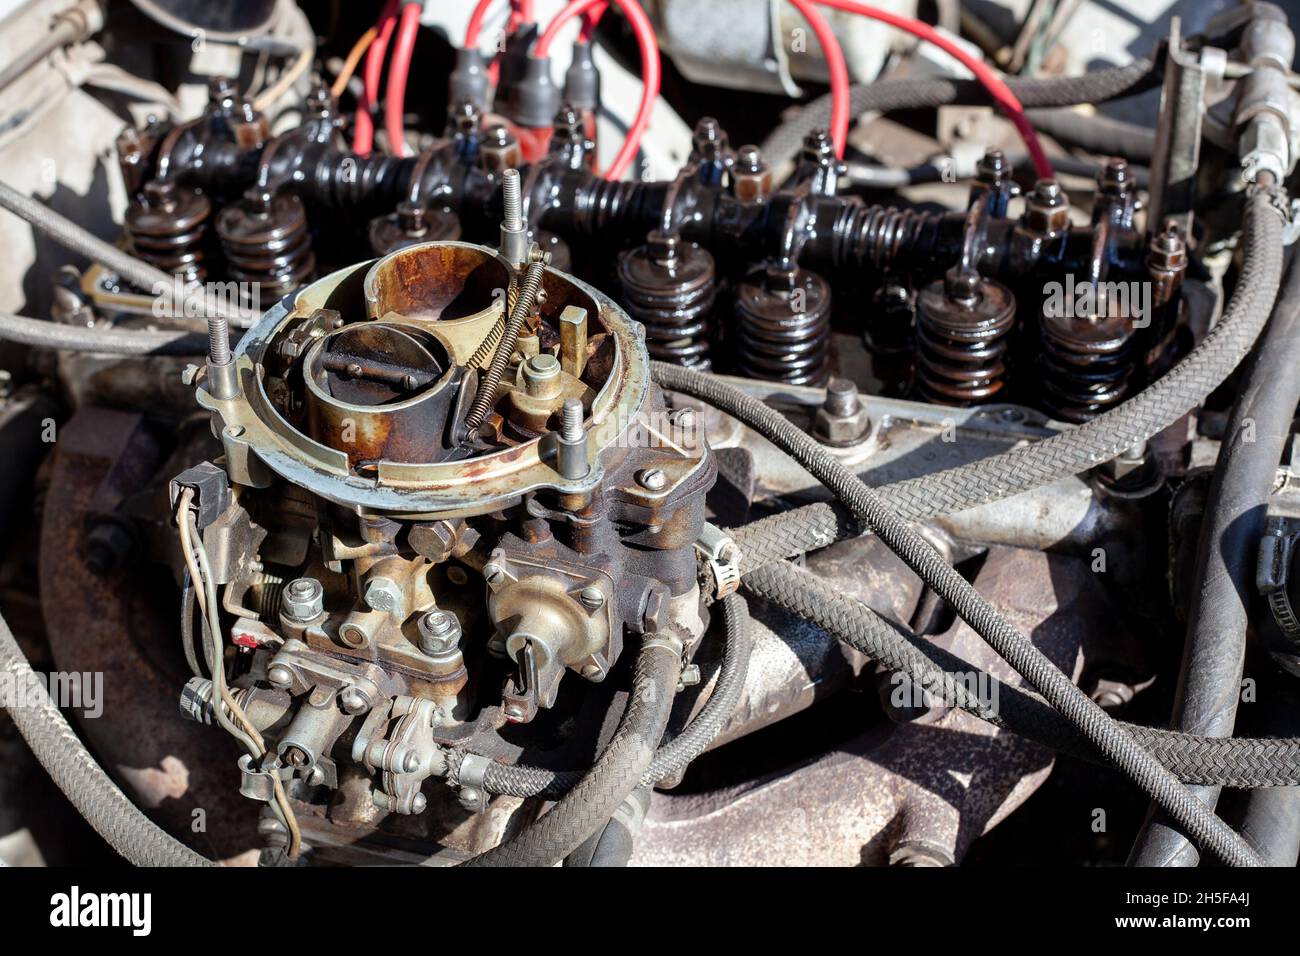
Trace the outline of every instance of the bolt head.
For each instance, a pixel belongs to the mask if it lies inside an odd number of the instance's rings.
[[[377,611],[390,612],[397,610],[401,603],[401,591],[397,584],[387,577],[374,577],[367,582],[364,595],[365,602],[372,609]]]
[[[594,586],[589,586],[582,589],[579,596],[580,601],[588,610],[599,610],[605,603],[605,596],[599,588]]]
[[[412,803],[412,811],[416,814],[422,813],[427,808],[427,799],[423,793],[417,793],[414,797]]]
[[[293,679],[292,671],[286,665],[280,664],[271,667],[268,672],[268,679],[275,687],[286,688],[292,685]]]
[[[471,787],[461,787],[458,796],[459,801],[464,808],[472,812],[476,812],[479,808],[479,804],[482,798],[482,794],[477,788]]]
[[[340,704],[345,713],[355,715],[368,711],[372,705],[368,696],[360,687],[347,687],[340,696]]]
[[[405,773],[415,773],[421,768],[421,760],[419,754],[414,751],[409,751],[404,757],[402,763],[402,768]]]
[[[483,570],[483,576],[489,585],[495,585],[500,583],[504,580],[505,574],[504,570],[500,566],[493,564],[487,564]]]

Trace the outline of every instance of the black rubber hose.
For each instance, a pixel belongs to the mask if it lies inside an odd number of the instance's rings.
[[[1035,694],[986,674],[996,692],[996,708],[971,693],[965,680],[952,677],[979,671],[964,660],[879,616],[873,609],[799,567],[778,561],[753,572],[744,582],[745,588],[757,597],[790,611],[880,664],[906,676],[943,702],[957,706],[988,722],[1075,757],[1104,764],[1105,758],[1064,716]],[[1184,783],[1211,783],[1240,788],[1260,787],[1290,789],[1300,785],[1300,738],[1207,738],[1130,724],[1121,725]]]
[[[1006,77],[1006,84],[1025,107],[1060,107],[1103,102],[1140,93],[1159,85],[1161,73],[1151,60],[1139,59],[1125,66],[1105,69],[1073,77],[1028,78]],[[976,80],[934,79],[886,79],[869,84],[852,86],[850,90],[850,117],[858,117],[865,113],[956,105],[993,105],[987,89]],[[795,158],[807,135],[818,129],[829,129],[833,97],[827,94],[810,102],[774,130],[762,143],[761,150],[768,163],[779,166]]]
[[[628,706],[611,741],[582,780],[541,817],[510,840],[466,862],[471,866],[550,866],[566,858],[612,817],[617,809],[637,786],[652,760],[666,727],[681,670],[682,643],[677,639],[654,634],[645,640],[637,657]]]
[[[45,684],[33,671],[4,620],[0,616],[0,667],[9,677],[15,701],[6,707],[23,738],[56,785],[91,826],[125,859],[138,866],[209,866],[213,863],[179,842],[146,817],[109,777],[84,746],[48,694]]]
[[[649,807],[652,791],[650,787],[642,786],[634,790],[618,809],[606,825],[581,845],[575,852],[565,859],[565,867],[615,868],[626,867],[629,863],[635,848],[635,839]]]
[[[1146,166],[1150,165],[1154,153],[1155,137],[1154,128],[1124,121],[1100,114],[1089,115],[1068,108],[1027,109],[1027,116],[1036,129],[1067,145],[1079,147],[1095,154],[1121,157]]]
[[[1264,856],[1271,866],[1294,867],[1300,860],[1300,786],[1282,788],[1255,788],[1246,793],[1240,828],[1243,836]],[[1284,683],[1271,685],[1266,690],[1266,711],[1257,723],[1271,732],[1294,733],[1300,729],[1300,690],[1289,675],[1279,675]]]
[[[725,625],[725,642],[723,658],[713,692],[701,710],[680,734],[659,748],[641,780],[642,787],[653,788],[662,780],[679,776],[687,766],[711,745],[734,712],[747,679],[752,646],[751,624],[745,600],[733,593],[720,602]],[[492,763],[486,770],[482,786],[490,793],[555,799],[570,791],[583,775],[577,771],[558,771],[524,765]],[[460,765],[458,756],[452,760],[453,767]]]
[[[1002,617],[941,555],[876,493],[812,438],[768,406],[715,377],[656,361],[652,363],[652,374],[661,387],[691,396],[716,407],[751,428],[783,450],[853,509],[855,517],[869,528],[1053,706],[1060,710],[1108,760],[1193,834],[1200,845],[1232,865],[1260,865],[1262,861],[1252,848],[1234,831],[1196,800],[1186,786],[1084,693],[1042,653]]]
[[[129,330],[68,325],[0,312],[0,339],[38,347],[79,352],[124,355],[202,356],[206,353],[208,340],[206,335],[194,332],[172,331]]]
[[[1192,595],[1171,728],[1204,736],[1232,736],[1240,697],[1257,557],[1268,505],[1300,396],[1300,272],[1293,256],[1286,283],[1244,375],[1219,451],[1201,527]],[[1135,866],[1196,866],[1200,856],[1184,835],[1152,807],[1128,861]],[[1219,795],[1217,788],[1201,788],[1196,796],[1210,808],[1216,805]]]
[[[1196,348],[1168,373],[1135,396],[1090,421],[1041,440],[954,468],[884,486],[877,492],[882,503],[907,520],[957,512],[1026,491],[1080,473],[1105,462],[1172,425],[1203,402],[1226,379],[1249,352],[1270,315],[1281,277],[1284,195],[1280,189],[1254,189],[1245,203],[1242,265],[1232,297],[1220,319]],[[845,527],[844,513],[827,504],[817,503],[757,521],[731,532],[742,553],[742,573],[770,561],[781,560],[830,543],[856,531]]]

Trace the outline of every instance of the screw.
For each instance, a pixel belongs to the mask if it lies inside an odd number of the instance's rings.
[[[284,761],[291,766],[300,768],[307,766],[310,762],[310,757],[304,750],[296,745],[291,745],[286,748],[283,757]]]
[[[369,710],[371,705],[368,695],[359,687],[352,686],[345,689],[340,696],[340,703],[344,712],[353,715],[359,714]]]
[[[589,586],[582,589],[580,593],[579,599],[583,606],[593,611],[601,608],[605,602],[605,597],[602,591],[596,586]]]
[[[417,793],[412,800],[412,809],[415,814],[423,813],[427,805],[427,799],[423,793]]]
[[[293,681],[293,675],[291,669],[282,664],[278,664],[271,667],[268,673],[268,680],[274,685],[278,687],[285,688],[289,687]]]
[[[458,798],[463,808],[472,812],[476,812],[479,808],[479,804],[482,798],[481,792],[475,788],[462,786],[459,791]]]
[[[420,769],[421,761],[419,754],[414,751],[409,751],[404,757],[402,763],[402,768],[405,773],[414,773]]]
[[[600,679],[603,675],[602,669],[594,662],[583,667],[581,671],[581,676],[587,680],[596,681]]]
[[[668,480],[667,476],[661,469],[645,469],[637,473],[636,478],[637,483],[648,490],[655,491],[663,490],[667,486]]]
[[[832,377],[827,386],[824,406],[827,412],[837,417],[844,418],[854,415],[858,410],[858,389],[852,381],[844,378]]]
[[[493,564],[487,564],[483,569],[483,575],[486,581],[490,585],[497,585],[504,579],[505,575],[503,570],[500,566]]]

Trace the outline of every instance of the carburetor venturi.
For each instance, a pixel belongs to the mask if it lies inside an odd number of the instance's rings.
[[[406,247],[378,260],[337,271],[271,308],[233,349],[240,387],[238,395],[224,401],[200,387],[199,402],[216,414],[232,480],[264,488],[277,476],[332,502],[369,511],[404,514],[479,514],[546,487],[569,495],[591,491],[603,476],[602,456],[632,424],[649,391],[649,373],[643,330],[602,293],[569,276],[547,268],[543,283],[544,313],[519,341],[519,354],[550,354],[562,370],[553,408],[540,412],[554,427],[539,433],[537,408],[516,427],[510,416],[512,383],[501,388],[503,414],[495,416],[493,437],[468,441],[456,434],[479,377],[475,354],[501,321],[515,281],[512,266],[492,249],[450,240]],[[581,400],[586,421],[588,469],[557,468],[564,400]],[[529,390],[521,367],[518,392]],[[574,323],[582,325],[582,335],[567,334]]]

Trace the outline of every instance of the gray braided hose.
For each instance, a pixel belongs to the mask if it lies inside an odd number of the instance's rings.
[[[1232,865],[1261,865],[1262,859],[1237,833],[1204,807],[1174,775],[1083,692],[1027,639],[1006,621],[942,556],[874,491],[800,429],[760,401],[711,376],[660,362],[652,362],[652,372],[659,385],[709,403],[754,429],[793,458],[852,509],[856,518],[868,527],[967,622],[1000,655],[1075,726],[1109,761],[1143,790],[1207,850]]]
[[[780,606],[818,626],[837,639],[896,672],[906,673],[916,684],[945,702],[950,702],[980,718],[1069,755],[1094,762],[1104,762],[1100,754],[1074,726],[1038,695],[997,680],[997,706],[992,708],[952,674],[973,672],[968,662],[921,639],[876,614],[870,607],[840,592],[820,578],[792,564],[781,562],[761,567],[745,579],[745,587],[756,596]],[[1184,783],[1202,785],[1211,783],[1240,788],[1300,786],[1300,738],[1237,739],[1197,736],[1125,723],[1123,727]]]
[[[17,697],[8,710],[19,731],[49,776],[92,827],[124,858],[138,866],[210,866],[214,864],[175,839],[146,817],[109,777],[90,754],[47,693],[46,687],[28,663],[6,622],[0,616],[0,668],[9,675]]]
[[[902,518],[915,520],[941,514],[952,514],[977,505],[999,500],[1082,472],[1110,460],[1168,427],[1202,403],[1246,357],[1267,321],[1281,281],[1283,211],[1285,204],[1280,190],[1255,189],[1246,201],[1243,231],[1243,262],[1233,295],[1220,320],[1196,348],[1164,376],[1132,398],[1088,422],[1039,441],[957,467],[884,486],[877,493],[880,502]],[[855,522],[831,505],[818,503],[754,522],[731,532],[742,554],[742,574],[765,563],[819,548],[852,533]]]
[[[628,706],[611,741],[582,780],[541,817],[509,841],[464,863],[469,866],[551,866],[568,856],[609,819],[638,784],[649,766],[665,730],[681,669],[681,641],[656,634],[646,639],[637,658]]]
[[[681,734],[659,748],[640,782],[642,786],[652,788],[661,781],[678,775],[714,741],[734,712],[747,678],[752,645],[752,636],[746,603],[738,594],[731,594],[721,602],[726,630],[726,641],[723,658],[713,692],[700,712]],[[579,771],[558,771],[523,765],[493,763],[487,767],[483,780],[483,788],[491,793],[525,797],[557,798],[570,791],[583,777]]]
[[[1096,71],[1079,76],[1031,78],[1007,77],[1005,82],[1025,107],[1056,107],[1098,103],[1140,93],[1160,83],[1160,72],[1150,59],[1138,59],[1128,65]],[[988,105],[992,102],[986,88],[976,80],[937,79],[886,79],[850,88],[850,117],[858,117],[866,113],[955,105]],[[826,94],[809,103],[769,134],[760,147],[768,164],[779,166],[793,159],[807,136],[815,130],[829,129],[832,105],[832,95]]]

